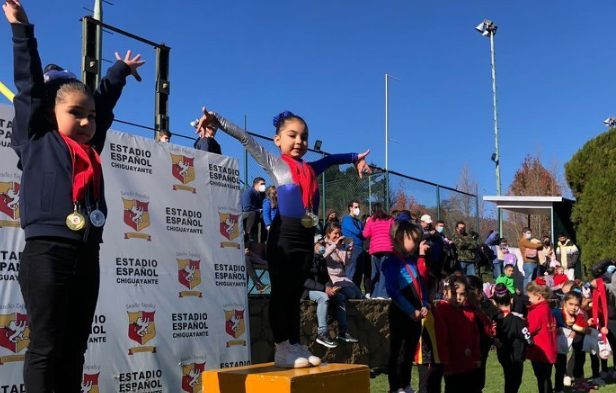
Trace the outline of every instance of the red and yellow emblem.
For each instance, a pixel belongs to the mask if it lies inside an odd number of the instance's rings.
[[[230,241],[228,242],[221,242],[221,248],[230,247],[240,249],[240,244],[232,241],[237,238],[240,234],[240,224],[239,215],[235,215],[230,213],[219,213],[219,217],[220,223],[219,230],[221,235]]]
[[[232,337],[237,340],[233,340],[227,342],[225,346],[230,347],[236,345],[246,346],[246,340],[238,340],[245,332],[246,330],[244,315],[244,310],[234,310],[224,310],[225,314],[225,331]]]
[[[193,291],[192,289],[201,283],[200,260],[181,259],[177,259],[178,267],[178,280],[182,285],[191,290],[191,291],[182,291],[179,293],[179,297],[191,296],[195,296],[202,297],[202,292],[198,291]]]
[[[140,232],[144,229],[150,226],[149,207],[149,202],[144,202],[134,199],[128,199],[122,198],[124,209],[124,223],[136,231]],[[151,242],[151,236],[145,233],[132,233],[126,232],[124,239],[136,238],[145,239]]]
[[[14,353],[18,353],[26,349],[30,342],[30,330],[27,315],[18,313],[0,315],[0,346],[9,350]],[[4,356],[0,357],[0,365],[9,362],[22,361],[25,359],[25,355],[13,355],[9,356]]]
[[[19,194],[20,184],[12,181],[10,182],[0,182],[0,212],[8,216],[12,220],[0,220],[0,228],[5,227],[20,227],[19,218],[20,218],[19,201]]]
[[[183,183],[180,185],[173,185],[173,190],[183,190],[192,192],[194,194],[196,193],[196,189],[194,187],[186,186],[186,184],[191,182],[195,180],[194,158],[192,158],[182,155],[178,155],[170,153],[172,161],[172,175],[177,179]]]
[[[190,393],[200,393],[202,389],[202,381],[201,374],[204,372],[206,364],[205,362],[201,363],[193,363],[186,365],[182,365],[182,387],[183,391]]]
[[[81,391],[83,392],[92,393],[99,393],[99,377],[100,373],[92,374],[88,374],[84,373],[83,376],[82,383],[82,387]]]
[[[127,312],[129,320],[128,329],[128,338],[143,346],[129,349],[129,355],[140,352],[149,352],[156,353],[156,347],[150,346],[145,347],[144,345],[156,336],[155,318],[155,311],[148,312],[144,311],[140,311],[136,312]]]

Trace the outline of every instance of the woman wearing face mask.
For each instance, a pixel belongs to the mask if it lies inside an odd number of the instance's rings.
[[[550,265],[551,262],[554,258],[554,254],[552,244],[550,238],[547,236],[543,236],[542,239],[543,249],[539,250],[538,253],[539,260],[538,263],[538,275],[543,276]]]
[[[524,284],[523,286],[524,292],[529,283],[537,277],[537,267],[539,259],[538,251],[544,248],[541,242],[533,242],[532,231],[530,228],[524,228],[522,232],[523,235],[519,243],[519,248],[522,255],[523,261]]]

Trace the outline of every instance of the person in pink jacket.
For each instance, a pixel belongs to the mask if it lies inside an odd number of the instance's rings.
[[[372,293],[370,297],[374,299],[385,299],[389,298],[386,290],[384,277],[381,270],[383,261],[391,254],[393,247],[390,232],[394,222],[393,218],[386,213],[381,203],[374,203],[372,210],[372,216],[367,220],[363,235],[365,238],[370,240],[370,246],[369,251],[372,261],[372,274],[371,278],[372,286]]]

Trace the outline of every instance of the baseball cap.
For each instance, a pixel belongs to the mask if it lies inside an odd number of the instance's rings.
[[[427,214],[421,216],[420,221],[424,222],[428,224],[431,224],[432,222],[431,216]]]

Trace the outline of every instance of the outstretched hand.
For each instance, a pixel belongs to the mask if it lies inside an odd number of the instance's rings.
[[[131,71],[131,76],[132,74],[139,83],[142,79],[136,70],[144,64],[145,64],[145,61],[140,61],[141,55],[139,54],[131,59],[132,51],[128,50],[123,60],[117,51],[115,54],[117,61],[122,61],[130,67]]]
[[[198,133],[202,139],[203,138],[205,137],[206,128],[209,124],[213,123],[216,119],[216,118],[213,113],[207,111],[206,107],[202,107],[203,115],[199,120],[196,129],[196,133]]]
[[[8,21],[12,24],[29,24],[27,16],[21,4],[18,0],[5,0],[5,4],[2,5],[5,15]]]
[[[358,155],[358,159],[356,163],[355,164],[355,168],[357,169],[359,177],[363,179],[363,173],[367,173],[372,174],[372,170],[368,164],[366,163],[365,158],[370,152],[369,148],[366,152]]]

